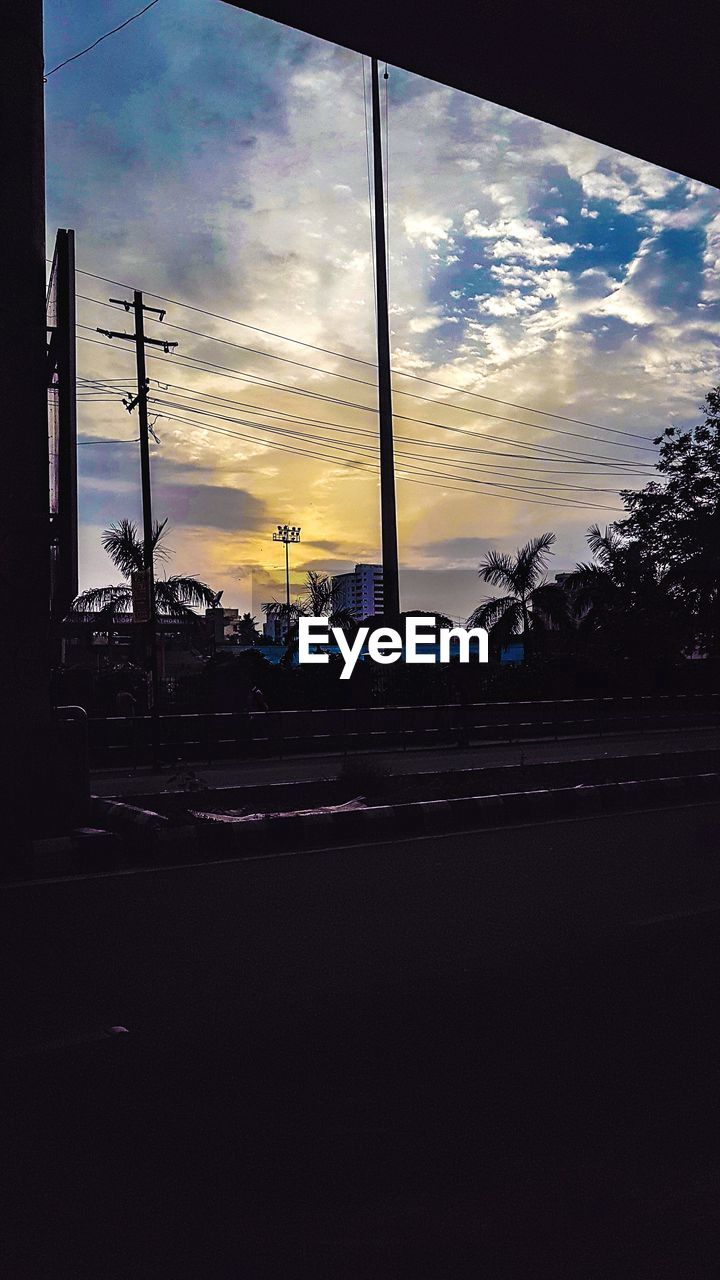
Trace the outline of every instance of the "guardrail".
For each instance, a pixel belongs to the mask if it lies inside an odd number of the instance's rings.
[[[311,751],[346,751],[379,747],[408,747],[443,743],[518,742],[526,739],[681,728],[720,726],[720,694],[674,694],[513,702],[254,712],[203,713],[159,716],[160,753],[165,761],[209,761],[234,757],[290,754]],[[151,758],[151,719],[113,717],[88,721],[90,761],[94,768],[147,764]]]

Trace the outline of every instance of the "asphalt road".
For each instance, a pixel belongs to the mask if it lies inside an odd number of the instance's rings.
[[[209,787],[291,781],[305,781],[336,777],[344,766],[368,757],[389,774],[488,767],[499,765],[623,755],[641,755],[655,752],[695,750],[720,747],[720,729],[684,729],[671,731],[651,731],[626,735],[607,734],[590,737],[536,741],[512,744],[481,744],[468,748],[459,748],[451,745],[411,749],[404,751],[377,749],[371,752],[313,754],[272,759],[248,759],[210,764],[195,763],[189,766]],[[141,768],[135,773],[126,769],[93,771],[91,789],[98,796],[128,796],[162,790],[169,785],[173,774],[187,766],[168,767],[160,774]]]
[[[4,1026],[9,1057],[5,1065],[6,1273],[10,1276],[257,1278],[447,1277],[717,1280],[720,1269],[720,1077],[716,1047],[720,1018],[720,804],[223,864],[18,886],[0,892]],[[102,1029],[118,1024],[130,1034],[102,1038]]]

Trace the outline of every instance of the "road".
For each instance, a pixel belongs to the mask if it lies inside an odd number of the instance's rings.
[[[720,1253],[718,1068],[720,881],[719,804],[612,816],[241,862],[16,886],[0,893],[6,1070],[7,1275],[34,1277],[332,1278],[559,1277],[698,1280],[717,1276]],[[130,1034],[100,1039],[101,1029],[119,1023]]]
[[[391,774],[439,770],[476,768],[541,761],[572,760],[609,755],[640,755],[656,752],[720,748],[720,730],[699,728],[617,735],[612,734],[507,744],[481,744],[468,748],[450,746],[418,748],[405,751],[377,749],[371,752],[314,754],[265,759],[247,759],[206,764],[196,763],[189,767],[211,787],[291,781],[306,781],[337,777],[344,765],[371,756],[376,765]],[[92,773],[92,792],[100,796],[131,795],[163,791],[175,771],[186,766],[177,766],[156,774],[143,768],[134,773],[127,769],[97,770]]]

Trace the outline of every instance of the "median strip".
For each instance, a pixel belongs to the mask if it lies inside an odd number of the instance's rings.
[[[345,805],[279,814],[255,815],[194,811],[189,806],[185,825],[172,826],[162,815],[141,809],[133,819],[124,814],[114,833],[94,831],[94,840],[77,832],[71,839],[35,841],[32,873],[37,876],[85,874],[139,866],[228,859],[389,840],[523,822],[542,822],[560,818],[583,817],[639,806],[658,806],[717,800],[720,796],[720,772],[532,790],[389,805],[364,805],[359,797]],[[117,821],[117,808],[106,811]]]

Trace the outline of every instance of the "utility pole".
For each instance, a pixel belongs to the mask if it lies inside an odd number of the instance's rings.
[[[372,119],[373,137],[377,324],[381,500],[381,531],[385,614],[395,619],[400,613],[396,501],[395,493],[392,397],[386,251],[380,104],[378,69],[378,61],[373,56],[371,81],[372,89]]]
[[[278,524],[277,532],[273,533],[273,542],[283,542],[285,546],[286,578],[286,625],[287,629],[286,636],[290,633],[290,589],[289,566],[289,543],[300,543],[301,527]]]
[[[132,303],[123,299],[110,299],[109,301],[123,306],[126,312],[134,311],[135,330],[132,334],[101,329],[96,330],[110,338],[118,338],[134,342],[136,355],[137,395],[124,403],[129,413],[137,406],[139,417],[140,460],[143,526],[143,552],[144,570],[140,593],[146,602],[144,621],[145,627],[145,654],[146,672],[149,676],[148,697],[152,728],[153,764],[159,766],[159,737],[158,730],[159,700],[159,685],[157,655],[157,615],[154,586],[152,503],[149,445],[149,431],[147,407],[148,387],[145,358],[145,344],[162,347],[167,354],[179,343],[147,338],[144,331],[144,312],[153,312],[162,321],[166,313],[163,309],[144,305],[142,291],[135,290]]]

